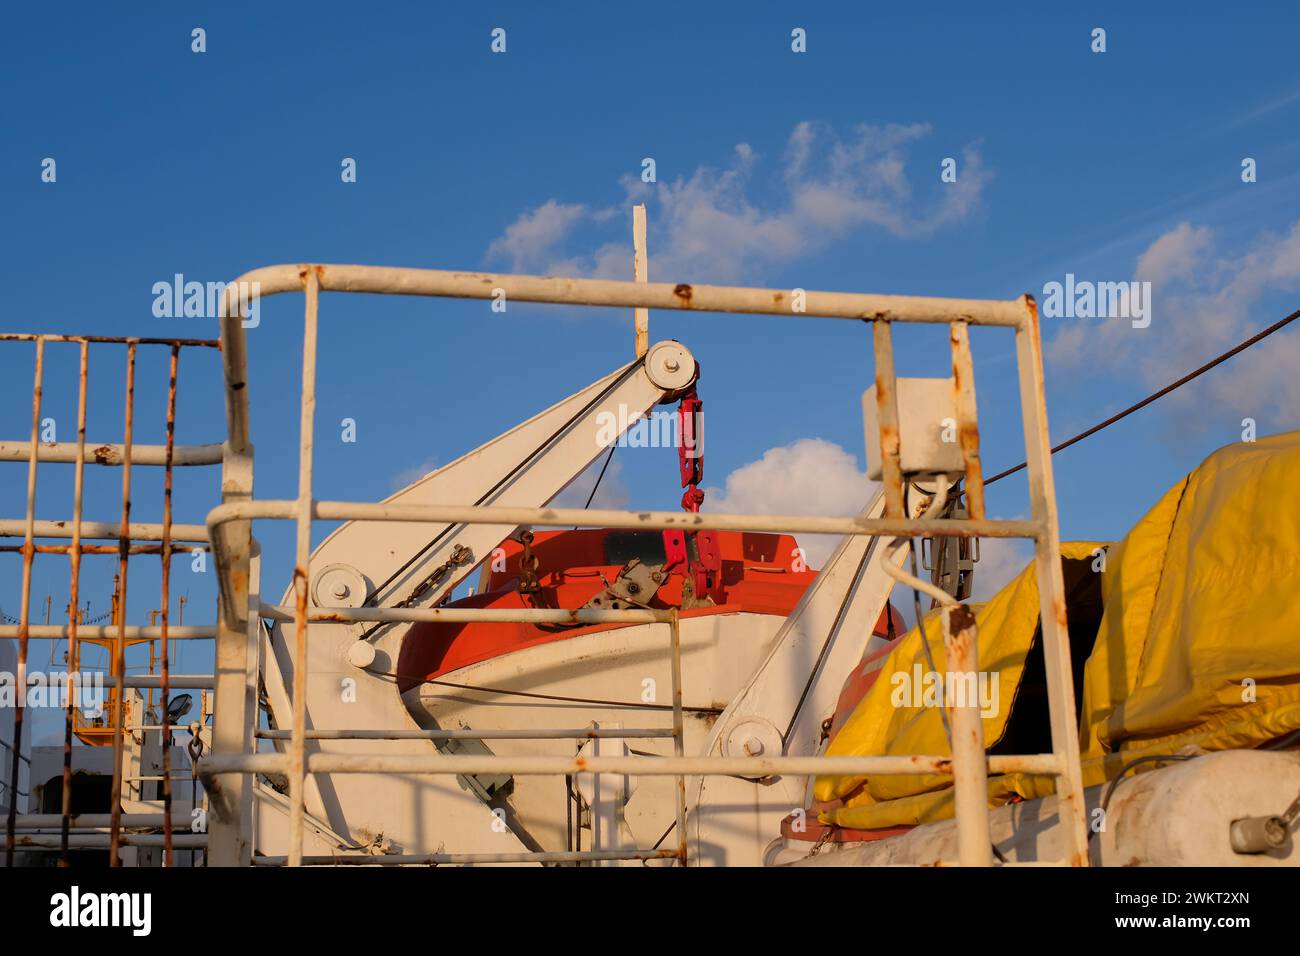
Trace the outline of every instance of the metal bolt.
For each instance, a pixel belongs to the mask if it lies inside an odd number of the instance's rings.
[[[346,598],[350,594],[350,590],[346,583],[340,582],[334,586],[332,593],[334,597],[340,600]]]
[[[761,755],[764,751],[764,746],[761,740],[755,736],[748,737],[744,744],[744,750],[747,755],[753,757]]]
[[[665,362],[665,368],[668,372],[673,373],[677,372],[680,368],[680,363],[675,359],[667,359]]]

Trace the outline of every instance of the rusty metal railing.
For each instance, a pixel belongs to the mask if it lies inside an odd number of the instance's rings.
[[[66,866],[70,847],[108,846],[111,866],[120,866],[119,847],[152,845],[153,840],[122,833],[124,817],[122,813],[125,691],[132,687],[161,687],[163,741],[170,735],[166,702],[171,686],[196,686],[211,678],[171,675],[168,648],[172,640],[213,639],[216,627],[171,627],[169,608],[170,562],[182,544],[187,552],[208,545],[204,526],[173,524],[171,499],[173,467],[223,464],[220,445],[177,446],[174,441],[179,357],[184,348],[219,349],[218,340],[3,333],[0,342],[12,346],[32,342],[35,361],[31,430],[29,442],[0,442],[0,461],[27,463],[25,519],[0,519],[0,537],[23,537],[22,546],[3,549],[22,553],[21,611],[18,624],[0,626],[0,639],[15,639],[19,645],[14,743],[21,753],[27,680],[28,641],[34,639],[68,640],[69,653],[62,778],[62,806],[56,843],[51,835],[21,836],[16,832],[28,819],[17,814],[16,800],[10,806],[5,825],[5,861],[12,867],[16,847],[57,848]],[[72,742],[77,721],[74,679],[78,670],[80,645],[84,640],[109,646],[113,682],[108,701],[112,719],[107,729],[115,753],[107,834],[72,834]],[[91,346],[125,346],[126,378],[122,443],[86,446],[87,400]],[[77,345],[79,352],[76,444],[43,443],[39,440],[47,344],[60,343]],[[170,349],[165,445],[134,443],[136,358],[140,346],[161,346]],[[68,625],[33,625],[30,620],[33,562],[37,554],[68,554],[70,564]],[[117,555],[114,623],[108,626],[82,625],[77,615],[83,555]],[[127,626],[126,609],[129,557],[138,554],[159,554],[162,572],[160,627]],[[36,521],[37,471],[40,463],[74,465],[75,471],[71,521]],[[121,511],[118,522],[83,520],[85,466],[122,467]],[[162,524],[131,523],[131,479],[136,465],[165,468]],[[147,675],[125,675],[126,650],[132,643],[161,640],[161,672],[156,682]],[[173,833],[170,802],[171,764],[164,747],[162,771],[163,832],[159,838],[166,865],[172,865]],[[37,539],[71,539],[69,544],[38,543]],[[94,540],[115,541],[115,545],[87,544]],[[186,847],[196,841],[181,837]]]
[[[961,863],[989,863],[987,804],[980,782],[988,771],[1049,774],[1055,777],[1066,864],[1087,865],[1087,847],[1055,497],[1048,437],[1038,316],[1032,297],[994,301],[778,290],[329,265],[281,265],[249,272],[228,289],[258,285],[263,295],[301,290],[305,295],[298,496],[293,501],[252,500],[246,350],[241,303],[227,290],[222,331],[228,431],[224,501],[207,518],[221,589],[214,746],[200,768],[215,792],[208,852],[213,863],[248,864],[249,774],[287,773],[291,808],[289,854],[273,861],[296,865],[321,861],[303,856],[304,788],[307,773],[540,774],[602,773],[676,776],[683,789],[687,774],[943,774],[954,776]],[[954,744],[952,757],[687,757],[682,753],[679,686],[675,688],[676,754],[669,758],[588,757],[584,758],[305,753],[306,645],[309,621],[541,620],[537,613],[428,608],[308,608],[311,522],[323,519],[570,526],[580,524],[643,529],[690,528],[902,536],[1019,537],[1034,540],[1053,745],[1052,754],[989,757],[977,746]],[[312,497],[315,367],[319,298],[322,291],[489,299],[503,291],[508,300],[571,305],[834,318],[872,323],[886,511],[880,519],[459,506],[415,506],[319,501]],[[954,396],[970,516],[968,520],[908,519],[905,513],[891,332],[893,323],[947,324],[953,353]],[[1014,330],[1031,504],[1029,521],[988,520],[985,516],[968,326],[994,326]],[[288,753],[253,753],[255,657],[250,654],[249,619],[264,611],[294,620],[292,710]],[[295,608],[250,607],[249,567],[254,519],[284,519],[296,522]],[[976,665],[972,622],[954,614],[954,634],[944,613],[945,636],[953,659],[970,668]],[[563,854],[507,854],[497,861],[475,854],[423,854],[408,862],[558,861]],[[600,620],[651,621],[639,611],[602,612]],[[674,684],[680,681],[680,641],[673,627]],[[686,839],[684,795],[678,809],[679,836]],[[558,611],[579,621],[592,612]]]

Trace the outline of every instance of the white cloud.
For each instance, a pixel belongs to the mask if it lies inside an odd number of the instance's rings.
[[[859,514],[875,494],[879,485],[868,480],[854,457],[837,444],[821,439],[801,439],[791,444],[768,450],[760,459],[737,468],[726,477],[723,489],[707,488],[704,512],[847,516]],[[838,535],[803,535],[798,539],[811,567],[820,568],[838,544]]]
[[[1167,384],[1244,339],[1279,316],[1260,310],[1263,299],[1300,289],[1300,224],[1297,220],[1284,235],[1262,232],[1238,254],[1218,254],[1211,229],[1181,223],[1158,238],[1135,261],[1135,278],[1152,282],[1151,326],[1135,330],[1128,319],[1067,319],[1048,345],[1047,356],[1056,365],[1105,370],[1110,376],[1130,382],[1135,376],[1142,386],[1153,390]],[[1166,407],[1182,412],[1184,420],[1203,419],[1209,408],[1294,427],[1296,407],[1300,406],[1300,377],[1294,373],[1300,358],[1300,335],[1288,329],[1232,359],[1189,388],[1176,392],[1165,401]]]
[[[726,476],[724,489],[707,488],[704,512],[737,513],[810,514],[843,516],[859,514],[877,492],[879,484],[868,480],[854,457],[837,444],[821,439],[804,439],[766,451],[760,459],[741,466]],[[983,539],[980,543],[980,561],[976,564],[971,602],[985,602],[1023,570],[1032,558],[1032,545],[1016,539]],[[821,568],[841,540],[837,535],[803,535],[798,538],[812,568]],[[899,588],[891,599],[910,624],[913,618],[911,591]],[[923,597],[923,607],[928,608],[930,599]]]
[[[931,133],[928,124],[875,126],[859,125],[844,139],[825,123],[802,122],[796,126],[789,137],[780,175],[754,189],[762,158],[746,143],[738,144],[724,169],[701,165],[692,173],[647,184],[632,176],[624,177],[625,202],[647,202],[651,225],[650,271],[652,280],[736,282],[798,260],[862,228],[874,226],[901,237],[920,238],[971,214],[989,178],[977,149],[964,149],[955,183],[940,183],[938,159],[928,154],[916,180],[929,183],[924,201],[915,199],[907,154],[908,148]],[[590,253],[565,256],[559,251],[579,223],[624,222],[614,206],[597,211],[552,200],[520,216],[488,249],[489,260],[508,261],[514,270],[628,279],[631,273],[631,249],[626,241],[605,242]],[[765,192],[778,197],[770,203],[756,197]]]
[[[1033,548],[1031,542],[1019,539],[985,538],[980,540],[980,561],[975,564],[971,603],[985,603],[1024,570],[1033,557]]]
[[[1212,249],[1213,243],[1210,229],[1206,227],[1193,227],[1190,223],[1184,222],[1157,239],[1137,260],[1136,279],[1153,282],[1153,286],[1164,286],[1172,280],[1186,280],[1191,278],[1196,267]]]
[[[492,258],[506,258],[512,263],[512,270],[518,272],[533,272],[546,270],[556,254],[556,249],[567,239],[577,223],[590,214],[584,205],[561,204],[552,199],[528,213],[523,214],[489,245],[488,256]]]

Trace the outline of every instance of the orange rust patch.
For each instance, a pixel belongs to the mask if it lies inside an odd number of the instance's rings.
[[[954,633],[967,630],[975,626],[975,616],[968,606],[964,605],[957,605],[950,610],[949,615],[951,627]]]
[[[1053,603],[1054,616],[1059,626],[1063,629],[1067,627],[1067,618],[1065,601],[1057,597]],[[1068,643],[1067,648],[1068,653]]]
[[[1027,292],[1024,296],[1024,302],[1029,314],[1029,324],[1036,337],[1040,337],[1039,316],[1035,298]]]

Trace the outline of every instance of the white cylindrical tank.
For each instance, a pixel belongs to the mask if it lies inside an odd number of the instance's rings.
[[[1293,751],[1232,750],[1208,754],[1124,778],[1111,795],[1103,814],[1099,812],[1106,786],[1086,790],[1092,866],[1300,866],[1294,823],[1282,846],[1260,853],[1242,854],[1233,849],[1229,830],[1235,820],[1282,815],[1300,792],[1300,753]],[[957,859],[956,825],[952,820],[918,827],[903,836],[867,843],[827,844],[816,856],[805,856],[811,845],[788,842],[769,848],[769,863],[804,866],[952,865]],[[1054,797],[1003,806],[990,811],[991,839],[1009,862],[1047,862],[1063,857]]]

